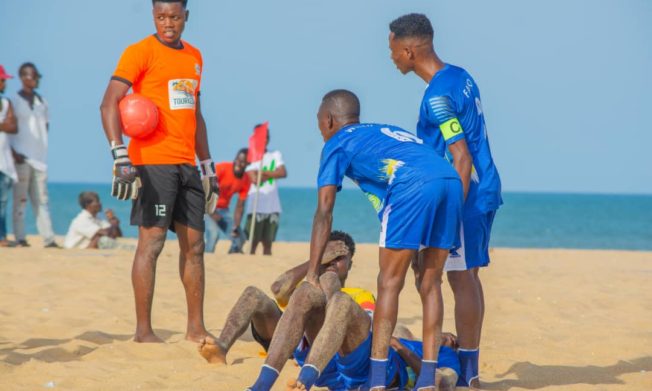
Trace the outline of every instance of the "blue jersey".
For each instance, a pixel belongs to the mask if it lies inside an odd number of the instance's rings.
[[[431,148],[424,145],[422,140],[411,133],[392,125],[369,124],[354,124],[341,129],[327,141],[322,150],[318,181],[318,188],[330,185],[336,185],[339,192],[345,175],[353,180],[367,196],[378,213],[382,211],[388,191],[393,185],[401,183],[422,183],[441,178],[459,178],[454,169]]]
[[[462,68],[448,64],[437,72],[427,87],[421,104],[417,134],[427,144],[433,146],[440,156],[446,156],[452,163],[452,158],[446,146],[465,138],[473,163],[470,186],[464,208],[465,215],[470,215],[489,212],[497,209],[502,203],[500,178],[491,155],[478,87],[472,77]]]

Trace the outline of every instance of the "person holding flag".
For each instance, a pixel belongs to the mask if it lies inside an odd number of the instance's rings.
[[[252,163],[245,169],[252,182],[248,196],[246,225],[248,234],[248,238],[251,242],[250,253],[255,254],[258,244],[262,242],[264,255],[272,255],[272,244],[276,237],[281,211],[281,206],[278,193],[277,180],[288,176],[280,151],[268,151],[267,147],[269,143],[269,123],[265,122],[254,127],[254,132],[249,141],[249,153],[248,160]]]

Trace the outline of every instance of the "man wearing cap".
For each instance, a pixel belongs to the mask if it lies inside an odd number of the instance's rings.
[[[17,181],[17,177],[8,137],[9,134],[15,134],[17,129],[16,121],[13,108],[9,99],[3,96],[6,85],[6,80],[13,77],[7,74],[4,67],[0,64],[0,247],[6,247],[10,246],[10,242],[6,238],[7,233],[6,226],[6,212],[8,201],[10,191],[13,183]]]
[[[17,122],[17,133],[9,138],[13,152],[18,180],[14,187],[13,220],[14,233],[19,246],[26,247],[30,245],[26,242],[25,222],[25,212],[28,196],[37,221],[37,228],[46,248],[60,248],[56,242],[49,212],[47,184],[47,157],[49,124],[48,103],[36,90],[42,77],[33,63],[27,62],[20,66],[19,71],[22,87],[13,101]]]

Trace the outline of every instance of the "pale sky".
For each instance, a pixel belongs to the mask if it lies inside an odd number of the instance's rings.
[[[647,0],[459,1],[310,0],[244,1],[189,0],[190,18],[183,38],[203,51],[204,67],[201,104],[208,124],[211,150],[215,161],[230,160],[239,148],[245,146],[253,124],[270,120],[271,148],[282,151],[289,174],[284,186],[314,186],[322,142],[316,126],[316,111],[322,95],[334,88],[349,88],[361,97],[363,121],[392,123],[414,132],[425,83],[412,74],[402,76],[391,62],[387,43],[388,25],[395,17],[411,12],[427,13],[435,28],[435,47],[444,61],[464,67],[473,75],[481,90],[492,150],[506,191],[533,191],[625,193],[652,193],[652,133],[647,119],[652,109],[652,44],[652,2]],[[100,123],[99,106],[104,89],[124,47],[154,32],[150,0],[87,1],[1,0],[0,5],[0,62],[15,76],[22,61],[33,61],[44,76],[39,92],[49,100],[51,112],[49,178],[56,182],[110,182],[112,160]],[[7,91],[10,96],[20,87],[17,79],[9,81]]]

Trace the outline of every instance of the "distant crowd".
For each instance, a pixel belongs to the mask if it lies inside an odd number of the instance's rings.
[[[36,226],[46,248],[107,249],[121,247],[116,239],[123,236],[118,217],[109,209],[103,212],[105,217],[101,219],[102,205],[97,192],[85,191],[79,194],[78,200],[81,210],[71,223],[61,246],[56,242],[50,215],[47,182],[47,161],[49,126],[49,109],[47,100],[37,91],[42,77],[35,64],[26,61],[17,70],[22,87],[12,97],[5,96],[7,81],[14,78],[0,64],[0,247],[31,247],[26,235],[25,215],[28,199],[31,204],[36,220]],[[243,148],[238,151],[234,160],[215,164],[220,191],[214,212],[205,215],[205,251],[213,253],[221,236],[231,239],[231,245],[227,253],[243,253],[253,220],[255,225],[249,251],[253,254],[261,243],[264,255],[271,255],[273,243],[276,239],[282,209],[278,192],[277,180],[287,177],[287,173],[281,151],[266,151],[262,160],[251,164],[247,160],[247,149]],[[14,240],[9,240],[7,225],[9,196],[13,197],[12,217]],[[230,213],[231,198],[237,194],[238,198],[233,214]],[[257,176],[262,164],[262,169],[260,186],[256,186]],[[252,209],[257,192],[258,196],[255,218]],[[242,218],[246,208],[246,224],[242,227]]]

